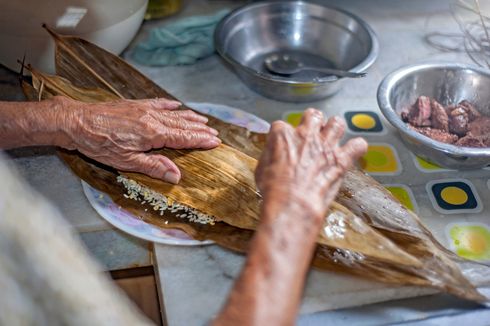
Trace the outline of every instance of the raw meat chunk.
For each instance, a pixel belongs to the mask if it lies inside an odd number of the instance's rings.
[[[449,131],[461,137],[465,136],[467,132],[468,128],[469,119],[468,115],[464,109],[460,107],[458,107],[452,111],[449,115]]]
[[[447,132],[449,131],[448,116],[443,106],[435,100],[433,98],[431,101],[431,127],[437,129],[443,130],[443,131]]]
[[[429,137],[434,140],[449,144],[453,144],[454,143],[458,140],[457,136],[441,130],[428,127],[417,127],[410,125],[410,127],[423,135]]]

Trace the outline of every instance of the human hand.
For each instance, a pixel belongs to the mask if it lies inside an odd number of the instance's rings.
[[[177,102],[164,99],[130,100],[102,103],[84,103],[57,96],[54,101],[60,103],[63,108],[58,113],[59,118],[65,125],[63,129],[68,136],[70,142],[64,146],[69,149],[76,149],[83,154],[95,160],[120,170],[142,173],[175,184],[179,182],[181,174],[177,166],[168,158],[162,155],[145,153],[150,150],[164,147],[176,149],[195,148],[210,149],[217,146],[221,143],[216,130],[206,126],[207,118],[188,110],[176,110],[181,104]]]
[[[337,145],[344,134],[345,124],[340,118],[333,117],[325,121],[322,112],[312,109],[307,109],[304,114],[301,123],[296,129],[282,121],[277,121],[272,124],[267,144],[256,170],[256,184],[266,202],[286,205],[292,203],[311,213],[316,217],[323,218],[326,211],[338,192],[343,176],[353,163],[367,151],[367,142],[361,138],[350,139],[344,146]]]

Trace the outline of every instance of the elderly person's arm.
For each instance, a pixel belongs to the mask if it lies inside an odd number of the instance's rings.
[[[291,325],[295,323],[306,276],[315,247],[315,242],[330,204],[336,195],[345,172],[367,149],[367,143],[359,138],[351,140],[343,146],[337,146],[344,132],[344,123],[335,117],[325,122],[321,112],[311,109],[306,111],[302,122],[296,130],[282,122],[275,122],[272,127],[267,146],[257,168],[256,175],[257,185],[263,196],[261,222],[252,241],[245,266],[231,293],[228,301],[221,313],[214,322],[215,325]]]
[[[198,148],[209,149],[220,145],[220,140],[216,137],[219,132],[205,125],[208,119],[191,111],[173,110],[180,106],[179,102],[163,99],[137,100],[124,100],[113,102],[88,104],[61,97],[54,98],[39,102],[0,102],[0,149],[8,149],[18,147],[38,145],[53,145],[72,150],[76,149],[83,154],[102,163],[121,170],[139,172],[177,184],[181,176],[179,169],[171,160],[161,155],[145,153],[152,149],[165,147],[177,149],[188,148]]]

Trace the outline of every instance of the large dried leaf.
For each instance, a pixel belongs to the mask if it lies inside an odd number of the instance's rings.
[[[246,252],[253,232],[249,230],[241,229],[219,222],[214,225],[194,223],[182,219],[167,211],[162,216],[151,209],[143,210],[140,203],[123,196],[124,187],[116,182],[117,172],[100,166],[94,162],[89,162],[73,152],[61,151],[60,155],[69,165],[76,174],[97,189],[109,195],[114,202],[144,221],[163,228],[178,229],[182,230],[197,240],[211,240],[224,247],[240,252]],[[428,280],[418,275],[418,268],[413,266],[401,266],[385,262],[351,251],[347,251],[324,245],[320,245],[315,252],[313,264],[318,269],[350,274],[383,282],[400,285],[435,286]]]
[[[183,175],[179,185],[173,185],[138,173],[118,172],[130,179],[177,202],[182,203],[228,224],[239,228],[252,230],[257,227],[259,216],[259,199],[254,180],[254,171],[257,163],[256,159],[226,145],[222,145],[213,150],[177,150],[163,149],[155,151],[172,159],[181,170]],[[353,214],[340,204],[334,203],[326,217],[324,226],[317,242],[344,250],[354,251],[383,261],[415,267],[421,267],[422,263],[396,246],[390,240],[373,229],[363,220]],[[45,85],[43,89],[48,89],[52,95],[64,95],[81,101],[88,93],[84,93],[82,89],[76,88],[64,78],[42,74],[38,71],[32,70],[34,80],[38,80],[33,86]],[[107,92],[101,91],[98,98],[103,97]],[[113,99],[110,95],[107,100]],[[365,243],[371,244],[366,247]]]
[[[112,93],[99,88],[81,88],[74,85],[68,80],[60,76],[46,75],[37,70],[31,66],[27,66],[27,68],[31,73],[33,86],[38,94],[38,99],[46,99],[56,95],[63,96],[85,102],[90,103],[108,101],[120,99]]]
[[[468,299],[484,300],[462,275],[459,269],[451,259],[451,254],[440,245],[422,224],[417,216],[406,209],[373,179],[356,170],[352,170],[348,174],[338,198],[341,203],[364,221],[378,230],[406,253],[407,257],[416,257],[423,267],[412,269],[410,273],[428,281],[434,286]],[[99,87],[119,97],[130,98],[167,97],[174,98],[145,77],[121,59],[90,43],[75,37],[61,36],[51,32],[55,39],[57,46],[56,57],[57,73],[78,86],[93,88]],[[211,117],[209,124],[219,130],[223,142],[255,158],[259,156],[265,142],[265,136],[249,132],[245,129],[227,124]],[[365,241],[363,245],[368,248],[371,242]],[[382,266],[385,262],[378,260],[378,266]],[[396,268],[410,268],[402,264]],[[323,256],[332,258],[328,253]],[[385,272],[391,275],[392,270]]]
[[[137,99],[159,97],[171,99],[175,98],[120,58],[93,44],[77,37],[60,35],[46,27],[56,42],[55,64],[58,75],[63,76],[71,81],[76,85],[90,88],[99,87],[107,90],[122,98]],[[377,228],[396,234],[400,233],[420,238],[425,245],[444,251],[443,247],[434,239],[430,233],[422,224],[417,216],[407,209],[384,188],[371,178],[358,170],[354,169],[348,172],[337,199],[342,204]],[[251,132],[244,128],[228,124],[218,119],[210,117],[209,124],[220,131],[220,136],[225,143],[253,157],[258,159],[266,140],[265,135]]]
[[[372,278],[400,284],[427,285],[431,284],[431,279],[427,278],[426,271],[422,268],[422,263],[396,246],[393,242],[382,236],[354,214],[339,204],[334,203],[331,211],[328,215],[320,236],[319,242],[324,244],[318,250],[314,263],[318,268],[340,271],[344,270],[351,274],[368,276]],[[116,183],[114,171],[109,182],[99,168],[99,176],[89,172],[93,170],[90,164],[75,154],[62,154],[63,158],[77,174],[96,187],[110,194],[116,202],[137,215],[142,215],[153,224],[165,227],[179,228],[199,240],[210,239],[228,248],[239,250],[245,245],[243,240],[249,238],[250,231],[240,229],[224,223],[218,223],[213,226],[187,223],[167,211],[163,217],[156,217],[152,210],[148,213],[138,202],[124,200],[124,189]],[[125,174],[130,177],[146,180],[146,185],[167,194],[172,192],[171,188],[184,187],[192,200],[197,199],[196,205],[216,207],[222,202],[242,202],[240,197],[230,201],[219,192],[220,183],[211,177],[211,195],[200,187],[193,189],[194,183],[182,183],[178,186],[169,185],[138,174]],[[235,166],[209,164],[203,155],[207,151],[175,151],[167,150],[162,154],[169,155],[183,170],[191,172],[192,177],[208,179],[217,170],[234,170]],[[77,95],[84,94],[83,90],[76,92],[69,90],[72,85],[63,79],[46,76],[38,72],[34,72],[36,78],[56,95],[54,90],[63,89],[65,94]],[[241,224],[243,228],[254,229],[258,215],[258,205],[250,216],[242,216],[238,219],[226,220],[233,225]],[[253,180],[253,172],[256,162],[248,156],[246,161],[242,161],[244,171],[248,171],[249,176],[243,176],[242,182],[254,192],[254,184],[246,184],[247,180]],[[229,158],[226,151],[222,151],[218,157],[220,162],[229,162],[234,165],[238,164]],[[463,288],[464,293],[456,293],[461,296],[477,298],[477,294],[467,290],[468,284]],[[186,154],[199,157],[197,165],[188,167],[191,161],[185,159]],[[461,291],[459,287],[455,289],[451,286],[446,291],[454,293]],[[235,216],[231,210],[225,216]],[[234,150],[236,155],[241,155],[239,151]],[[106,185],[101,187],[101,181]],[[209,179],[203,183],[209,184]]]

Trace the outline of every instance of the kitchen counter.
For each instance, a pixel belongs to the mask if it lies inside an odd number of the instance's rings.
[[[32,186],[59,207],[71,225],[81,236],[89,251],[110,270],[155,264],[167,320],[169,325],[203,325],[218,311],[243,263],[243,257],[216,246],[190,247],[176,247],[150,244],[127,235],[113,228],[97,215],[83,195],[79,180],[64,166],[51,149],[30,148],[10,151],[11,158],[22,174]],[[458,28],[449,11],[449,1],[435,0],[429,2],[424,0],[359,0],[325,1],[321,3],[330,3],[359,15],[371,25],[378,35],[381,49],[379,57],[366,78],[353,81],[351,87],[347,82],[343,89],[332,98],[320,102],[304,104],[284,103],[265,98],[248,89],[216,55],[189,66],[156,68],[135,65],[145,74],[161,86],[184,102],[212,102],[242,109],[269,121],[281,119],[287,111],[300,111],[309,106],[321,109],[328,115],[334,114],[341,108],[377,110],[376,99],[377,85],[386,74],[402,65],[429,60],[441,60],[471,63],[468,57],[461,53],[440,52],[424,43],[424,34],[433,31],[458,32]],[[353,325],[373,325],[397,323],[420,325],[437,325],[451,323],[459,324],[467,322],[473,325],[486,325],[490,323],[490,311],[475,305],[448,296],[438,295],[394,301],[341,310],[325,311],[336,305],[315,291],[314,280],[317,272],[312,272],[298,325],[348,324]],[[178,18],[198,14],[211,13],[223,8],[236,6],[239,2],[234,1],[196,0],[188,3],[182,12],[170,19],[145,23],[132,45],[144,38],[150,28]],[[0,68],[0,100],[22,100],[15,75]],[[130,62],[131,45],[123,55]],[[382,182],[395,183],[393,177],[385,177]]]

